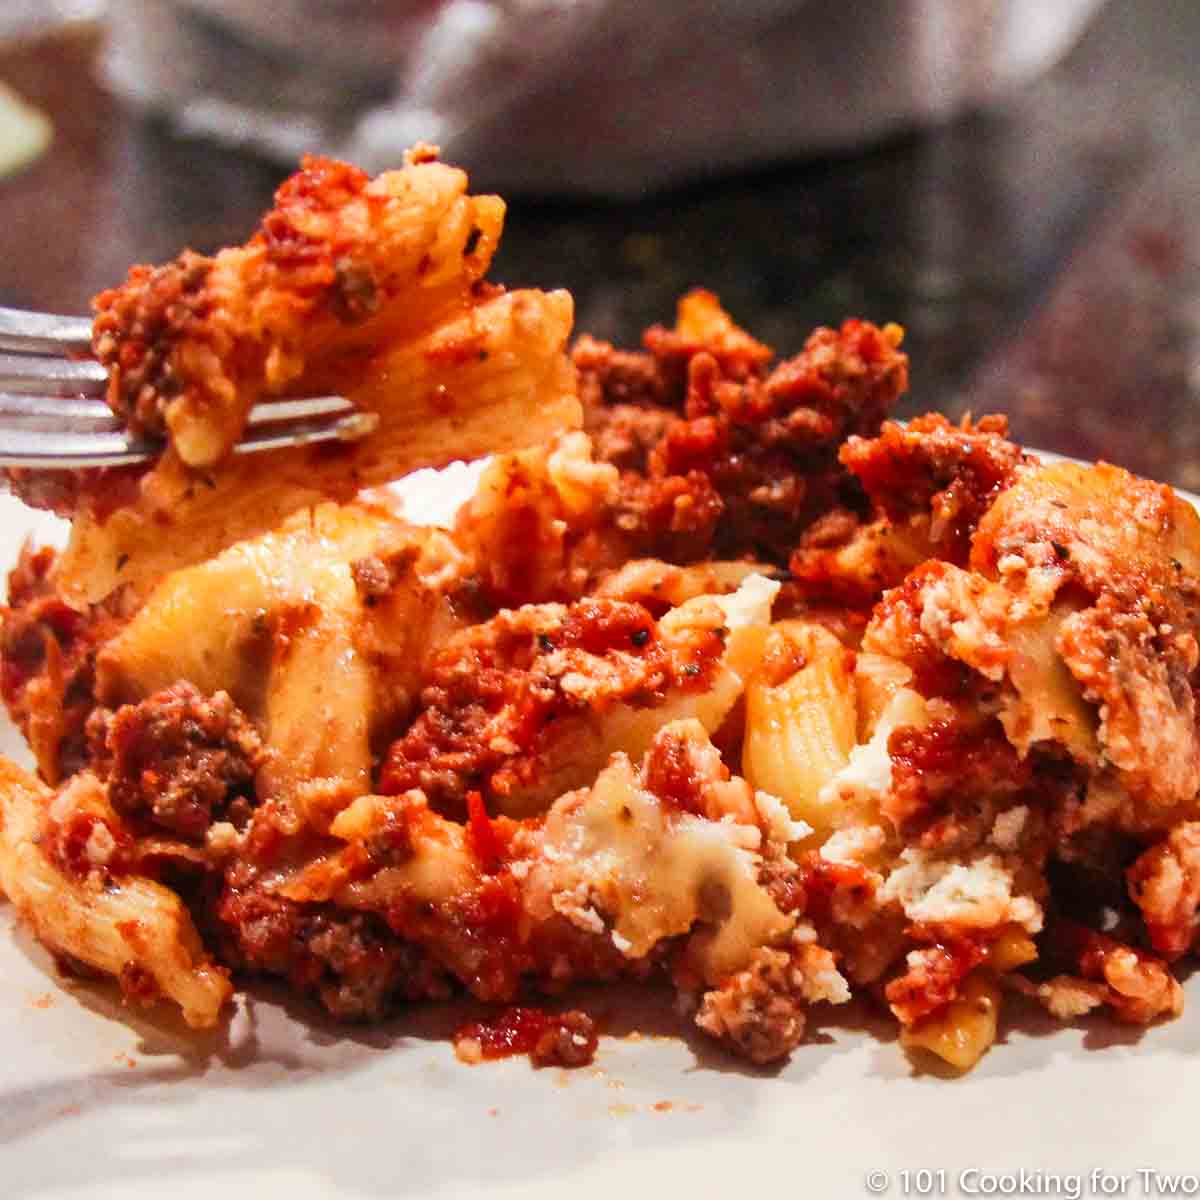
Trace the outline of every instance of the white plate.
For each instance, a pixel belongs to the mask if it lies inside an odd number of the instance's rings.
[[[632,999],[643,1038],[603,1037],[594,1069],[536,1071],[523,1058],[468,1068],[456,1062],[447,1037],[463,1012],[424,1006],[382,1027],[344,1028],[270,989],[240,996],[226,1028],[198,1037],[168,1015],[123,1009],[112,988],[59,980],[48,955],[0,908],[0,1195],[18,1197],[180,1198],[433,1196],[551,1198],[736,1197],[755,1192],[790,1197],[960,1195],[1149,1196],[1160,1177],[1200,1172],[1194,1131],[1200,1096],[1200,983],[1185,984],[1190,1007],[1182,1019],[1140,1032],[1096,1018],[1065,1028],[1031,1017],[1005,1034],[976,1070],[960,1080],[916,1073],[884,1022],[853,1013],[813,1022],[812,1036],[779,1071],[754,1072],[722,1054],[672,1015],[667,997]],[[31,526],[44,538],[55,522],[0,496],[0,563],[6,567]],[[406,488],[430,517],[452,505],[448,492],[427,476]],[[623,1013],[626,1008],[599,989],[596,1003]],[[0,748],[19,744],[5,723]],[[470,486],[463,468],[454,490]]]

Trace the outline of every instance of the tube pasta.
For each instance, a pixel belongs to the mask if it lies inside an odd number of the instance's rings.
[[[264,797],[284,796],[303,812],[311,826],[321,831],[349,800],[370,790],[372,762],[369,745],[369,723],[373,707],[372,672],[355,645],[355,632],[360,623],[361,609],[349,568],[344,564],[330,564],[316,576],[311,594],[305,601],[279,613],[264,715],[271,754],[257,784]]]
[[[52,950],[69,955],[105,973],[120,977],[133,966],[153,979],[159,991],[179,1004],[188,1023],[196,1028],[214,1025],[232,990],[226,974],[207,957],[188,911],[177,896],[165,887],[139,876],[111,877],[103,887],[69,878],[50,861],[40,844],[42,828],[53,793],[33,777],[0,756],[0,885],[39,939]],[[94,778],[78,776],[69,787],[101,791]]]
[[[442,615],[442,606],[422,602],[417,570],[392,590],[388,604],[368,613],[357,593],[350,564],[377,552],[419,556],[433,534],[419,530],[397,533],[394,518],[367,505],[323,505],[310,513],[294,515],[281,530],[235,545],[213,560],[170,574],[130,622],[97,656],[97,693],[107,705],[136,702],[185,678],[205,693],[227,690],[241,709],[262,724],[270,754],[258,784],[264,795],[288,800],[317,828],[324,829],[337,810],[370,788],[372,722],[384,724],[412,697],[402,680],[419,674],[420,646],[409,639]],[[408,661],[383,672],[374,665],[399,653]],[[394,620],[396,607],[403,606],[404,621]],[[212,621],[214,611],[226,614],[225,621]]]
[[[636,559],[626,564],[603,580],[595,590],[595,595],[652,604],[679,605],[700,595],[712,595],[735,591],[752,574],[770,575],[771,567],[753,562],[732,562],[716,561],[680,566],[653,559]]]
[[[906,1048],[927,1050],[961,1073],[973,1067],[996,1039],[1000,1000],[1000,989],[987,971],[976,971],[965,980],[960,995],[943,1009],[902,1031],[902,1042]]]
[[[56,570],[59,594],[76,608],[98,601],[121,585],[141,598],[161,576],[277,526],[289,513],[326,499],[349,500],[362,488],[385,483],[418,468],[538,445],[582,421],[574,370],[565,353],[574,308],[567,292],[506,291],[483,282],[503,227],[504,204],[498,197],[468,195],[466,173],[436,162],[436,152],[419,146],[400,169],[375,178],[331,160],[311,159],[277,191],[273,208],[247,243],[208,257],[187,252],[161,267],[132,267],[126,282],[97,296],[92,349],[109,374],[107,402],[132,433],[168,443],[152,468],[49,477],[13,470],[9,482],[30,502],[73,517],[71,541]],[[280,450],[264,459],[233,454],[252,406],[298,396],[343,394],[374,426],[360,441]]]
[[[773,685],[759,677],[752,680],[746,691],[746,719],[742,766],[745,777],[755,787],[783,799],[793,819],[807,822],[816,832],[828,834],[838,823],[837,792],[827,791],[825,786],[845,767],[856,741],[857,715],[852,665],[854,656],[832,634],[819,626],[788,623],[785,633],[803,656],[803,665],[781,683]]]
[[[875,653],[865,651],[859,653],[856,660],[854,677],[858,708],[858,741],[862,743],[869,742],[897,691],[908,686],[912,678],[912,672],[910,668],[894,659]]]
[[[211,557],[230,544],[273,528],[288,514],[332,496],[349,499],[358,489],[385,483],[415,469],[514,448],[542,440],[580,421],[572,370],[563,353],[572,322],[572,302],[568,293],[515,292],[497,296],[413,343],[377,357],[357,385],[340,389],[361,408],[380,417],[378,429],[359,443],[275,451],[267,466],[250,456],[234,456],[201,481],[170,450],[140,483],[135,500],[102,520],[87,509],[78,514],[58,570],[57,584],[64,598],[78,605],[101,599],[123,583],[142,593],[169,571]]]

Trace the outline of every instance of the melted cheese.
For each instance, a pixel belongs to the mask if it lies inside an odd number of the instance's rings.
[[[365,505],[328,505],[290,519],[280,530],[234,546],[208,562],[174,572],[161,583],[125,629],[100,651],[97,670],[99,698],[110,705],[140,700],[185,678],[203,693],[227,690],[241,709],[263,728],[265,745],[272,752],[258,782],[260,795],[287,799],[320,831],[346,802],[370,788],[370,727],[380,711],[395,705],[387,672],[376,673],[372,662],[385,659],[379,641],[384,631],[369,623],[349,566],[405,530],[391,513]],[[434,610],[427,607],[417,614],[431,620]]]
[[[894,692],[883,711],[869,741],[853,749],[845,766],[826,786],[822,793],[822,804],[839,815],[840,820],[834,824],[835,829],[844,826],[854,819],[877,812],[879,799],[892,787],[892,763],[888,750],[889,739],[896,729],[904,727],[924,728],[930,719],[925,700],[912,689],[902,687]]]
[[[686,933],[699,923],[707,925],[699,962],[710,984],[745,966],[756,948],[776,941],[791,929],[793,918],[781,912],[757,879],[758,856],[751,847],[761,837],[757,828],[670,811],[660,799],[639,787],[630,760],[620,755],[600,775],[589,793],[558,805],[547,816],[543,867],[559,910],[570,916],[569,905],[577,906],[581,925],[588,923],[587,910],[599,911],[611,926],[614,943],[630,958],[644,957],[662,939]]]
[[[725,629],[725,649],[704,691],[675,687],[658,705],[642,706],[622,703],[600,711],[590,711],[561,721],[536,778],[495,799],[499,808],[506,815],[523,818],[544,810],[558,796],[589,784],[614,753],[622,753],[636,761],[644,755],[659,730],[676,720],[695,719],[710,735],[718,729],[742,695],[746,680],[760,662],[770,624],[772,602],[781,585],[752,574],[730,596],[698,596],[667,612],[657,624],[662,643],[687,644],[698,630]],[[588,681],[583,677],[577,682],[581,691]]]
[[[282,609],[313,602],[316,584],[327,579],[331,567],[367,555],[395,520],[359,506],[324,506],[291,519],[277,531],[236,545],[208,562],[174,572],[160,583],[127,626],[101,650],[97,664],[97,696],[108,705],[136,701],[186,678],[205,694],[225,689],[248,715],[261,717],[266,700],[266,674],[271,655],[263,653],[271,617]]]
[[[400,797],[361,796],[337,815],[329,829],[334,836],[349,841],[363,841],[396,822],[408,830],[409,854],[401,864],[382,868],[365,881],[350,883],[336,893],[336,903],[385,911],[398,899],[441,907],[470,894],[481,882],[477,859],[468,844],[466,828],[430,812],[419,790]],[[292,894],[298,895],[298,887],[292,886]]]
[[[1073,757],[1084,763],[1094,764],[1099,760],[1096,711],[1084,700],[1081,688],[1056,650],[1056,640],[1062,624],[1073,611],[1072,606],[1058,602],[1043,619],[1013,625],[1008,638],[1011,651],[1007,672],[1017,695],[1008,700],[1000,716],[1007,737],[1023,756],[1036,741],[1057,741],[1066,747]]]
[[[938,858],[925,850],[909,846],[901,852],[899,864],[888,877],[879,893],[881,902],[899,904],[908,918],[915,922],[984,929],[1014,922],[1034,934],[1041,930],[1043,919],[1042,908],[1032,897],[1016,893],[1013,872],[999,856],[988,854],[966,863]]]

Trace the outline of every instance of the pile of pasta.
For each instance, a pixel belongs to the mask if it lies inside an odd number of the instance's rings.
[[[674,327],[653,327],[634,351],[582,337],[567,351],[571,301],[561,293],[509,292],[484,281],[504,210],[422,149],[374,182],[344,165],[310,160],[247,246],[143,269],[97,301],[96,355],[110,366],[110,404],[133,428],[163,439],[163,457],[142,475],[13,480],[26,498],[71,512],[67,551],[23,550],[0,628],[0,688],[36,759],[36,775],[0,759],[0,886],[59,961],[115,977],[129,1003],[174,1002],[194,1027],[219,1022],[238,978],[274,974],[346,1020],[382,1019],[403,1002],[465,994],[504,1010],[502,1043],[568,1066],[591,1059],[597,1028],[586,1011],[511,1007],[588,980],[667,982],[700,1029],[756,1063],[786,1058],[825,1009],[860,996],[894,1015],[906,1046],[966,1070],[996,1038],[1001,1005],[1014,996],[1066,1020],[1099,1008],[1136,1025],[1179,1013],[1183,995],[1170,965],[1192,951],[1200,902],[1200,647],[1200,517],[1169,489],[1103,464],[1044,463],[1009,440],[1004,420],[886,419],[908,382],[900,328],[853,320],[814,332],[798,355],[780,362],[702,291],[684,297]],[[252,404],[315,390],[342,392],[378,418],[378,430],[353,448],[280,452],[264,466],[230,454]],[[449,528],[412,524],[383,483],[415,468],[487,453],[493,456]],[[495,1042],[485,1021],[458,1037],[462,1058],[487,1056]]]

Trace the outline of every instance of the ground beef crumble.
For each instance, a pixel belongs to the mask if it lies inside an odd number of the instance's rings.
[[[881,328],[857,319],[812,333],[802,353],[771,368],[772,352],[733,325],[710,294],[699,292],[684,298],[676,330],[653,327],[645,333],[642,352],[627,352],[585,336],[573,349],[585,411],[585,428],[592,437],[597,458],[622,470],[616,524],[630,535],[636,553],[678,561],[747,554],[783,562],[811,521],[842,505],[864,511],[860,489],[837,459],[838,448],[850,434],[871,436],[907,386],[907,359],[898,349],[902,333],[896,325]]]
[[[404,1002],[449,997],[452,987],[446,975],[418,946],[397,936],[376,914],[347,912],[330,905],[303,905],[275,895],[260,887],[227,887],[214,906],[214,935],[223,944],[222,960],[241,969],[283,977],[297,990],[314,996],[332,1016],[349,1021],[382,1020]]]
[[[421,714],[403,737],[393,743],[384,762],[378,787],[389,795],[420,786],[434,805],[464,814],[468,791],[502,795],[536,774],[539,751],[561,718],[618,703],[652,706],[672,688],[703,690],[723,650],[723,641],[713,632],[685,650],[662,643],[650,612],[640,604],[592,598],[569,606],[541,605],[503,611],[493,619],[456,635],[434,658],[421,699]]]
[[[1007,437],[1007,420],[1002,416],[985,416],[974,422],[969,416],[956,426],[940,415],[931,414],[902,425],[887,421],[877,437],[850,436],[840,451],[840,459],[863,485],[875,508],[897,524],[919,513],[931,518],[930,545],[932,556],[961,565],[966,563],[970,548],[970,540],[979,521],[997,495],[1014,480],[1018,467],[1033,460]]]
[[[143,819],[188,840],[201,840],[214,820],[228,820],[243,825],[254,803],[254,776],[263,759],[263,747],[257,731],[224,691],[205,698],[191,683],[181,682],[137,704],[124,705],[114,713],[99,708],[87,723],[95,766],[108,781],[110,801],[119,813]]]
[[[725,981],[722,987],[706,993],[696,1017],[696,1024],[711,1035],[728,1039],[749,1061],[761,1065],[786,1057],[802,1040],[806,1022],[803,999],[792,985],[789,977],[791,960],[784,950],[761,947],[756,951],[751,964]]]

